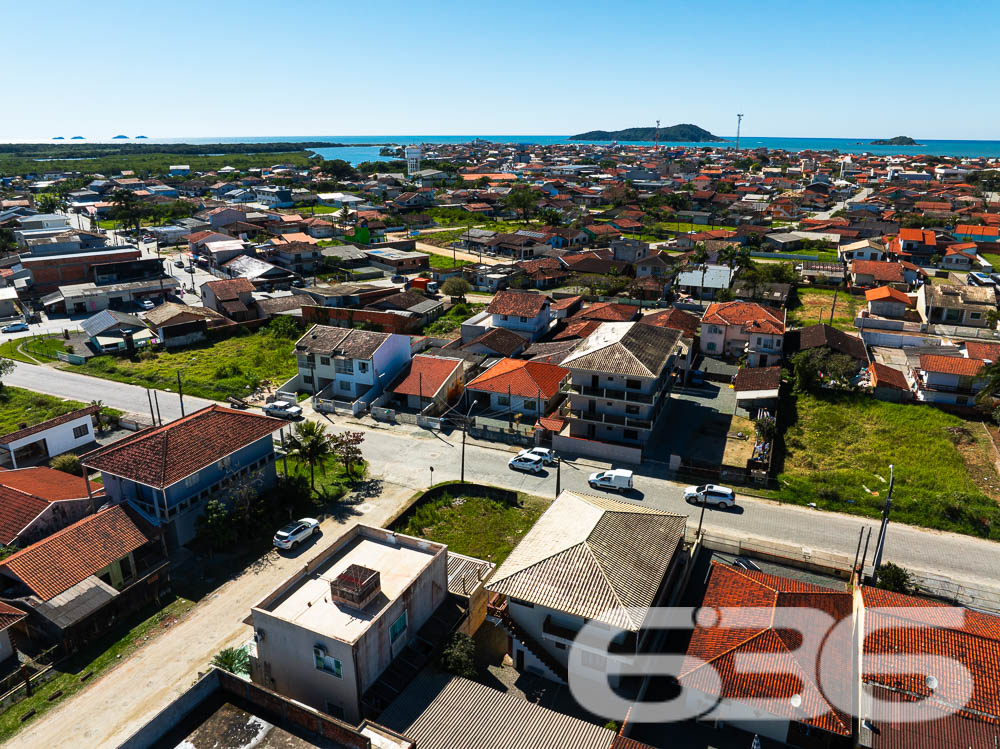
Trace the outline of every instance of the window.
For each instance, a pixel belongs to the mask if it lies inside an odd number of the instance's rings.
[[[626,405],[626,414],[638,415],[639,411],[639,407],[635,405]]]
[[[350,390],[351,384],[350,382],[346,381],[341,381],[339,384],[341,390],[346,390],[344,391]]]
[[[519,318],[519,322],[524,323],[528,322],[527,321],[527,318],[523,316],[520,316]]]
[[[979,312],[970,312],[968,317],[972,320],[977,320],[981,319],[981,313]],[[74,432],[75,434],[75,429]]]
[[[228,470],[231,466],[232,460],[232,456],[227,456],[218,461],[217,466],[220,470]]]
[[[338,358],[334,360],[335,372],[339,374],[353,374],[354,370],[354,363],[352,359]]]
[[[338,659],[328,656],[325,647],[319,646],[313,647],[314,663],[316,669],[332,674],[338,678],[342,678],[342,663]]]
[[[325,357],[321,356],[320,359],[320,364],[324,366],[329,366],[330,364],[330,357]]]
[[[503,395],[499,395],[497,398],[497,406],[510,406],[510,400],[508,396]]]
[[[195,472],[184,479],[184,485],[186,488],[190,488],[194,486],[198,483],[198,472]]]
[[[528,411],[535,411],[537,406],[536,401],[532,400],[524,400],[523,405],[524,409]]]
[[[368,363],[366,362],[358,362],[358,371],[361,373],[366,373],[368,370]]]
[[[508,315],[501,315],[501,319],[505,321],[508,320]]]
[[[628,379],[630,380],[626,380],[626,388],[631,389],[641,389],[641,382],[638,380]]]
[[[392,624],[389,631],[390,639],[390,643],[394,643],[406,631],[408,623],[407,612],[404,610],[402,614]]]
[[[638,434],[636,430],[630,430],[626,429],[624,432],[624,438],[627,440],[638,440]]]
[[[707,350],[711,351],[715,351],[716,349],[716,343],[714,342],[708,342],[706,346]]]
[[[89,432],[88,425],[81,425],[73,428],[73,438],[80,438],[87,435]]]
[[[958,396],[956,399],[956,405],[963,406],[968,405],[968,397],[964,396]]]

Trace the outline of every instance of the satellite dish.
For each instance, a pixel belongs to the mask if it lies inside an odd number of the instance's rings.
[[[790,701],[791,705],[795,708],[801,707],[802,703],[802,696],[799,694],[795,694],[791,696]]]
[[[937,689],[938,685],[938,681],[936,677],[932,675],[928,675],[925,679],[925,683],[928,688],[933,691]]]

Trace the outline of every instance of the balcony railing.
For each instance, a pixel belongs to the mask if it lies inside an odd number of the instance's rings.
[[[617,400],[648,405],[653,403],[655,399],[654,395],[626,389],[620,390],[605,388],[598,388],[573,384],[568,385],[568,392],[599,399],[610,400]]]
[[[544,634],[555,637],[568,642],[573,642],[579,632],[559,625],[553,622],[550,614],[543,622],[542,630]]]
[[[487,603],[487,615],[499,619],[503,619],[507,612],[508,604],[506,597],[494,593]]]
[[[567,413],[573,418],[590,422],[610,424],[639,429],[648,430],[652,428],[652,421],[647,419],[643,419],[616,414],[604,413],[597,411],[591,411],[583,409],[574,409],[570,408]]]

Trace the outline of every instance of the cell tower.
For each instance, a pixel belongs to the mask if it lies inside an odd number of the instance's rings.
[[[744,115],[741,113],[737,114],[738,122],[737,134],[736,145],[736,150],[739,151],[740,149],[740,136],[741,122]]]
[[[656,126],[654,142],[654,151],[658,151],[658,143],[659,135],[660,121],[658,118],[656,121]]]

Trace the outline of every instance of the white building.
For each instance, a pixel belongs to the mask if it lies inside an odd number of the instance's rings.
[[[0,437],[0,450],[7,451],[5,455],[0,451],[0,465],[13,468],[45,461],[50,458],[96,442],[93,427],[93,414],[100,410],[96,405],[87,407],[61,415],[35,425],[23,428]]]

